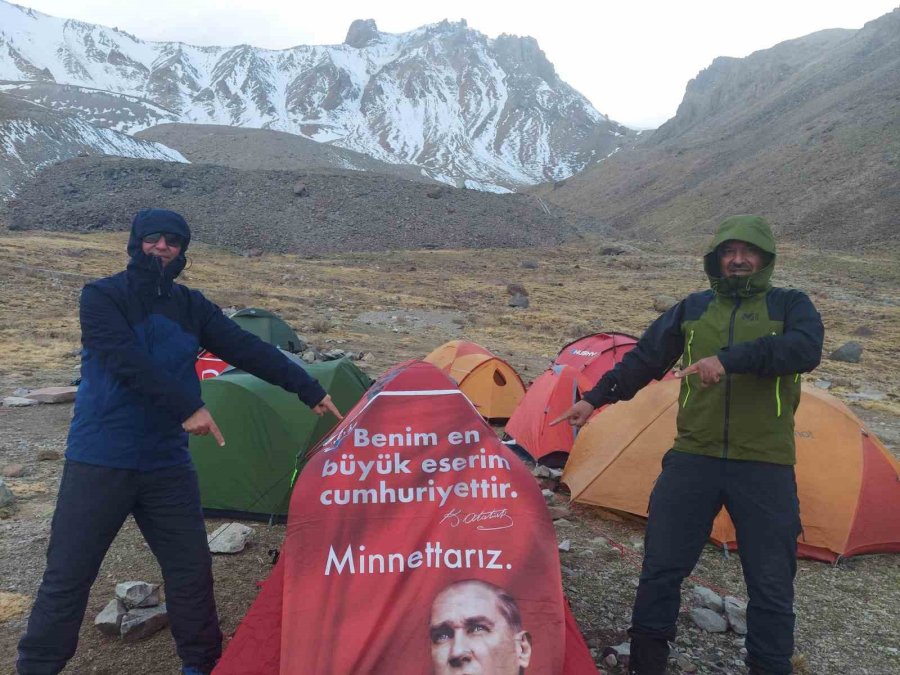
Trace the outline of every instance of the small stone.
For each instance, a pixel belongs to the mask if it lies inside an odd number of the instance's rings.
[[[676,663],[682,672],[687,673],[693,673],[697,671],[697,667],[687,656],[683,655],[679,655],[676,660]]]
[[[609,653],[603,660],[604,664],[609,667],[614,667],[618,665],[618,660],[615,654]]]
[[[305,197],[309,195],[308,189],[305,183],[301,182],[296,182],[293,188],[293,195],[300,197]]]
[[[532,475],[538,478],[549,478],[551,474],[550,473],[550,468],[540,464],[537,464],[532,471]]]
[[[613,646],[609,648],[617,657],[630,656],[630,642],[624,642],[617,645]]]
[[[208,541],[211,552],[229,554],[237,553],[243,550],[254,531],[252,528],[240,523],[228,523],[221,526],[208,536]]]
[[[116,589],[116,596],[124,605],[128,609],[151,607],[157,606],[160,602],[159,585],[140,581],[130,581],[117,584]]]
[[[863,337],[870,337],[874,335],[875,331],[871,328],[867,326],[859,326],[854,330],[852,334],[856,336]]]
[[[13,397],[3,397],[2,402],[3,406],[10,407],[26,407],[36,405],[38,402],[32,399],[23,397],[11,396]]]
[[[75,400],[78,388],[71,386],[65,387],[50,387],[34,390],[29,393],[28,398],[32,399],[41,403],[50,404],[71,402]]]
[[[724,611],[724,603],[722,597],[710,589],[703,586],[694,586],[693,593],[695,600],[703,607],[719,612]]]
[[[553,521],[554,526],[564,528],[568,528],[573,527],[573,523],[572,523],[564,518],[560,518]]]
[[[530,270],[538,269],[538,263],[534,261],[527,260],[522,262],[520,266],[526,269],[532,269]]]
[[[121,638],[127,642],[135,642],[148,637],[152,635],[168,625],[169,621],[165,602],[154,607],[138,608],[128,611],[122,619],[120,629]]]
[[[39,461],[54,461],[59,460],[62,456],[59,452],[52,450],[46,449],[38,451],[36,458]]]
[[[301,356],[302,360],[308,363],[314,363],[316,360],[317,351],[313,350],[308,350],[303,352]]]
[[[528,296],[524,295],[516,294],[511,297],[508,302],[508,306],[516,308],[524,309],[529,307],[530,303]]]
[[[694,623],[702,629],[708,632],[717,633],[724,632],[729,628],[725,618],[714,611],[704,607],[694,608],[690,610],[690,616]]]
[[[121,626],[122,620],[127,612],[125,605],[118,599],[113,599],[107,605],[96,617],[94,623],[97,628],[103,633],[112,636],[119,636],[121,633]]]
[[[566,552],[570,550],[571,546],[571,540],[565,539],[558,544],[558,550]]]
[[[724,610],[729,625],[734,632],[740,635],[746,635],[747,631],[746,614],[747,607],[746,603],[732,596],[726,596],[724,599]]]
[[[528,296],[529,294],[525,287],[520,284],[516,283],[511,283],[506,285],[506,292],[510,295],[514,296],[517,295]]]
[[[546,502],[550,502],[554,501],[555,497],[555,493],[551,490],[547,489],[543,489],[542,494]]]
[[[826,390],[830,389],[832,385],[832,382],[827,380],[818,379],[814,381],[814,386],[821,389]]]
[[[667,295],[659,295],[654,298],[653,305],[654,310],[661,313],[667,311],[677,303],[676,299]]]
[[[15,497],[6,485],[3,479],[0,477],[0,508],[4,508],[12,505],[15,501]]]
[[[831,353],[828,358],[839,361],[853,363],[860,363],[863,351],[863,347],[859,342],[852,341],[846,343]]]
[[[10,478],[17,478],[23,476],[25,473],[25,467],[21,464],[8,464],[0,471],[0,475]]]

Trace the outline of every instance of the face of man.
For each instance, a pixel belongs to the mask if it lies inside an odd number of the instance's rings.
[[[760,270],[765,264],[765,253],[760,249],[752,244],[738,240],[729,240],[720,245],[719,252],[720,268],[722,277],[747,276]]]
[[[531,653],[530,636],[524,631],[515,632],[501,612],[498,596],[488,587],[473,583],[451,587],[437,596],[432,606],[430,632],[434,673],[440,675],[516,675],[529,664]]]
[[[144,236],[142,240],[142,251],[147,255],[159,258],[164,267],[167,265],[179,255],[182,249],[182,240],[180,236],[167,233],[155,233]]]

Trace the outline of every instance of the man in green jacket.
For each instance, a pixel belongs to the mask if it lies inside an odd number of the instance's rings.
[[[714,518],[724,505],[734,522],[749,599],[747,614],[746,662],[752,675],[790,674],[794,627],[793,596],[797,537],[801,530],[795,478],[794,413],[800,399],[800,374],[815,369],[821,358],[824,329],[819,315],[809,298],[800,291],[770,286],[776,255],[775,239],[765,218],[744,215],[728,218],[720,226],[703,260],[712,290],[689,295],[652,324],[632,351],[559,419],[581,427],[598,406],[632,398],[644,385],[662,377],[680,359],[683,367],[674,374],[681,379],[676,443],[663,459],[661,473],[651,494],[643,566],[632,616],[630,672],[639,675],[662,675],[666,669],[670,641],[675,640],[681,582],[691,573],[710,534]]]

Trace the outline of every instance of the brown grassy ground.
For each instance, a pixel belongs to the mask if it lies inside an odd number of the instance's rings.
[[[422,356],[447,339],[466,336],[508,359],[526,381],[537,376],[567,340],[598,329],[639,333],[656,315],[652,299],[661,293],[678,297],[705,286],[697,257],[650,247],[614,257],[601,253],[610,242],[589,239],[578,246],[529,250],[415,251],[340,255],[314,259],[275,255],[247,258],[199,244],[191,247],[195,263],[183,276],[185,283],[201,289],[222,306],[263,306],[280,314],[311,343],[374,353],[374,360],[362,364],[375,376],[394,363]],[[0,231],[0,395],[10,395],[15,388],[65,383],[77,376],[79,337],[76,306],[83,281],[121,270],[124,264],[125,234],[15,233]],[[859,365],[825,360],[812,378],[830,380],[839,397],[867,388],[883,392],[887,398],[856,409],[897,453],[900,407],[900,302],[900,266],[894,255],[860,257],[787,248],[781,257],[775,282],[807,290],[826,320],[826,352],[853,338],[866,347]],[[798,648],[807,659],[809,673],[887,673],[900,671],[895,630],[900,613],[900,556],[867,556],[836,568],[803,561],[798,578]],[[21,497],[19,513],[1,524],[0,571],[0,591],[33,596],[39,577],[60,462],[36,462],[38,449],[63,451],[69,406],[0,410],[0,466],[13,460],[26,464],[26,476],[10,483]],[[573,553],[562,555],[573,608],[592,646],[598,649],[623,640],[638,570],[641,527],[637,523],[602,520],[594,510],[575,507],[571,532],[560,533],[573,541]],[[177,663],[168,632],[135,646],[125,646],[101,637],[87,624],[71,672],[175,673]],[[266,546],[279,542],[281,528],[256,527],[262,541],[245,556],[217,560],[215,570],[224,630],[233,630],[256,593],[255,581],[267,575]],[[112,583],[140,573],[154,581],[160,574],[132,522],[116,540],[92,595],[90,611],[99,611],[108,599]],[[746,672],[732,661],[740,656],[733,634],[714,636],[697,633],[684,622],[678,647],[701,672]],[[702,559],[696,575],[739,596],[744,594],[737,560],[709,550]],[[9,672],[24,618],[21,614],[0,623],[0,671]],[[508,283],[519,283],[529,290],[531,305],[526,311],[506,307]],[[599,534],[624,544],[634,555],[608,554],[590,542]],[[5,605],[19,607],[19,599],[2,596]],[[853,334],[863,326],[873,334],[862,337]],[[536,269],[523,268],[524,261],[537,263]]]

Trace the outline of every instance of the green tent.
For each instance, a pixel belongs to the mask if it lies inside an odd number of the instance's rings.
[[[287,323],[275,314],[266,310],[258,308],[244,308],[229,317],[245,330],[254,334],[264,341],[277,346],[284,350],[295,353],[304,349],[305,343]]]
[[[225,438],[226,446],[219,447],[212,436],[191,436],[190,451],[197,470],[204,511],[209,514],[239,514],[252,517],[286,516],[288,509],[292,476],[305,463],[305,455],[337,422],[332,415],[316,416],[295,395],[238,369],[230,369],[219,376],[201,381],[202,397]],[[348,412],[362,397],[373,381],[347,358],[323,363],[304,364],[304,368],[321,383],[342,413]]]

